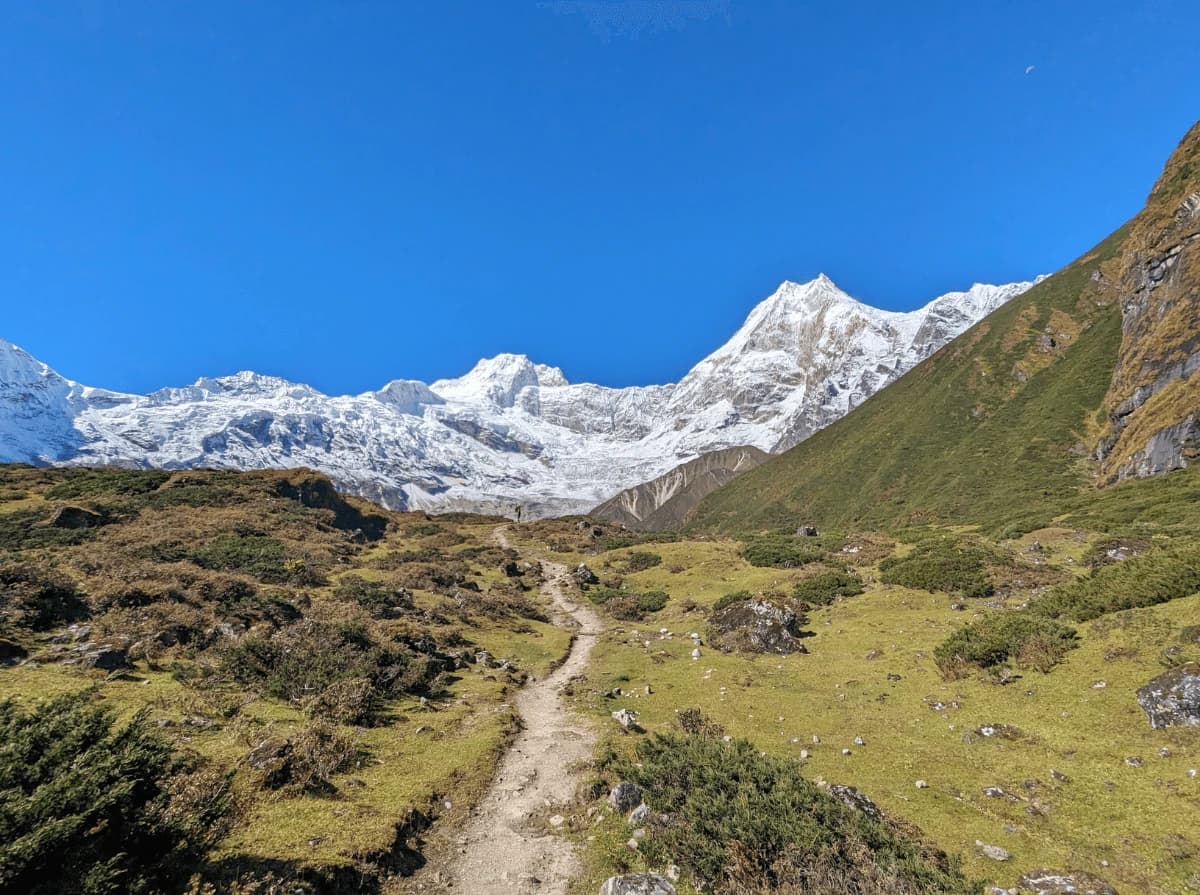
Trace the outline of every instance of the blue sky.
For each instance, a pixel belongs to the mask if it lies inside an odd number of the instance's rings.
[[[750,308],[783,279],[804,280],[824,271],[853,295],[882,307],[906,309],[973,281],[1008,281],[1055,269],[1077,256],[1138,209],[1167,155],[1200,111],[1200,4],[1187,0],[1016,0],[808,3],[767,0],[489,0],[418,3],[395,0],[137,2],[0,4],[0,182],[0,333],[78,381],[136,392],[248,367],[305,381],[331,393],[364,391],[397,377],[432,379],[465,371],[479,356],[514,350],[563,367],[569,378],[618,385],[672,380],[730,335]]]

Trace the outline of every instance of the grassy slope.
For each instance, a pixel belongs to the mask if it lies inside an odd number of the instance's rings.
[[[1050,674],[1027,671],[1009,687],[971,679],[944,682],[931,661],[932,649],[954,628],[985,608],[976,600],[968,613],[950,611],[946,595],[871,584],[866,593],[811,612],[808,655],[777,657],[722,654],[705,647],[701,660],[691,661],[688,631],[705,631],[705,613],[681,611],[685,597],[705,607],[732,589],[787,589],[794,572],[746,566],[730,541],[687,541],[651,547],[664,558],[661,566],[626,577],[630,588],[668,590],[673,597],[666,609],[641,623],[613,623],[596,652],[585,705],[611,730],[608,747],[629,751],[635,739],[614,730],[607,714],[620,706],[634,708],[648,731],[669,729],[679,708],[699,706],[735,736],[750,738],[770,753],[797,758],[807,749],[806,774],[829,782],[854,784],[895,815],[917,824],[939,847],[964,856],[973,875],[1010,886],[1021,872],[1044,866],[1088,870],[1112,881],[1120,892],[1177,893],[1200,871],[1194,830],[1200,819],[1200,783],[1186,772],[1200,763],[1200,738],[1194,730],[1152,731],[1134,699],[1134,690],[1163,669],[1163,648],[1177,647],[1173,661],[1200,657],[1200,648],[1180,634],[1200,610],[1200,596],[1109,617],[1081,627],[1081,646]],[[610,872],[644,865],[625,845],[631,830],[614,817],[589,831],[588,876],[577,889],[585,893]],[[1047,563],[1074,572],[1094,536],[1068,527],[1037,531]],[[1013,724],[1024,733],[1020,740],[963,739],[963,735],[987,724]],[[1013,860],[999,865],[977,854],[976,839],[1008,848]],[[987,786],[1000,786],[1015,799],[986,796]],[[632,695],[617,699],[601,696],[618,686]],[[1140,769],[1124,763],[1134,754],[1145,759]],[[663,626],[674,633],[668,640],[657,634]],[[929,789],[917,790],[915,780],[928,780]],[[1070,778],[1056,781],[1051,768]]]
[[[1124,231],[1119,231],[1074,264],[1009,303],[843,419],[704,499],[690,525],[736,531],[789,526],[812,520],[825,525],[888,526],[932,519],[986,522],[994,528],[1077,493],[1087,480],[1087,469],[1076,453],[1095,431],[1120,339],[1120,307],[1105,301],[1091,278],[1098,266],[1119,251]],[[1038,338],[1051,331],[1059,347],[1044,350]]]
[[[28,700],[91,687],[125,717],[144,709],[179,746],[236,771],[235,784],[249,802],[246,817],[212,858],[231,867],[278,866],[289,872],[311,868],[329,878],[394,845],[398,827],[410,809],[427,810],[435,796],[453,806],[442,810],[450,824],[484,788],[515,720],[509,703],[516,682],[506,673],[474,666],[454,674],[426,706],[413,696],[390,701],[385,724],[352,732],[361,739],[365,760],[334,778],[335,794],[285,797],[260,787],[243,761],[251,747],[269,737],[287,737],[305,722],[304,712],[280,699],[257,697],[232,684],[192,686],[177,679],[173,669],[211,661],[211,654],[176,647],[157,657],[153,665],[140,660],[128,674],[108,675],[35,660],[53,634],[15,630],[2,632],[21,641],[35,659],[15,667],[0,667],[0,697]],[[359,545],[329,525],[329,516],[273,497],[258,487],[269,475],[191,472],[197,496],[232,488],[234,506],[156,508],[119,491],[134,475],[113,471],[102,474],[113,483],[74,503],[107,504],[119,499],[140,505],[120,522],[98,530],[78,543],[0,551],[0,561],[46,560],[78,580],[89,595],[105,586],[103,577],[129,575],[122,565],[169,529],[200,540],[212,532],[249,523],[322,561],[327,551],[333,556],[327,585],[293,589],[287,596],[306,608],[333,604],[337,579],[348,573],[372,580],[388,580],[390,574],[367,565],[388,552],[421,549],[451,533],[448,553],[489,544],[493,525],[485,520],[438,521],[431,537],[420,533],[429,523],[422,514],[390,514],[387,537],[370,545]],[[569,633],[549,624],[525,618],[492,618],[477,612],[467,620],[442,611],[420,626],[444,644],[456,634],[531,673],[544,675],[569,648]],[[25,513],[44,521],[61,502],[45,496],[71,472],[0,467],[0,533],[29,529]],[[500,569],[469,561],[470,576],[485,593],[505,578]],[[440,608],[447,598],[419,589],[413,591],[417,610]],[[140,575],[176,574],[180,564],[137,564]],[[104,629],[107,617],[97,605],[92,625]],[[187,718],[205,719],[212,727],[189,725]],[[202,573],[187,567],[184,576]],[[347,785],[352,776],[363,785]]]

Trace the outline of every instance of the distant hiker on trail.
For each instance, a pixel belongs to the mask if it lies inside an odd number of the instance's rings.
[[[515,517],[515,521],[520,524],[523,510],[523,506],[519,504],[514,506]]]

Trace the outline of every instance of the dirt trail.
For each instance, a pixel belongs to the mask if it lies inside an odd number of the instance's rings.
[[[530,825],[531,814],[545,815],[548,807],[568,801],[574,796],[581,767],[592,757],[597,734],[590,724],[569,710],[559,692],[571,677],[583,671],[603,625],[595,613],[568,594],[566,565],[543,560],[544,578],[542,593],[552,605],[556,624],[578,626],[567,659],[548,677],[527,682],[514,701],[523,727],[500,762],[490,789],[462,830],[450,836],[455,845],[451,858],[439,870],[439,881],[425,886],[481,895],[524,893],[562,895],[580,867],[572,844],[565,838]],[[500,546],[510,547],[503,525],[493,535]]]

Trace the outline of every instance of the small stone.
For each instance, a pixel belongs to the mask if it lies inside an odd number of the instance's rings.
[[[700,648],[694,648],[691,653],[691,658],[694,660],[698,660],[702,656]]]
[[[976,839],[975,843],[981,854],[988,858],[999,862],[1003,862],[1010,859],[1010,853],[1005,849],[1001,847],[984,843]]]
[[[641,826],[646,820],[651,812],[649,808],[644,802],[636,807],[630,812],[628,820],[631,826]]]
[[[848,748],[843,748],[840,753],[844,756],[850,756],[852,753],[850,749]]]
[[[1143,759],[1139,756],[1129,756],[1125,758],[1125,764],[1131,767],[1138,768],[1143,767]]]
[[[551,827],[559,828],[565,823],[565,818],[560,813],[549,817],[549,823]]]
[[[810,755],[809,750],[805,749],[801,749],[798,757],[802,760],[807,760]]]
[[[637,721],[637,713],[629,709],[622,709],[612,712],[613,719],[616,720],[621,727],[627,730],[635,730],[638,728]]]
[[[915,783],[916,788],[920,789],[924,789],[928,788],[929,784],[923,779],[918,779]]]
[[[860,736],[856,736],[853,741],[856,746],[864,746],[866,741]]]

